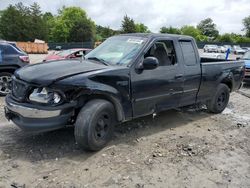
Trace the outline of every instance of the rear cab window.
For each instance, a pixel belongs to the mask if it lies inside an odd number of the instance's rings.
[[[182,49],[182,52],[184,60],[184,64],[187,66],[195,66],[197,63],[197,59],[193,44],[192,45],[192,41],[179,41],[181,49]]]

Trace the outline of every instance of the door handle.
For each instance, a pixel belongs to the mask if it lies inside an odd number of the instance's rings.
[[[174,77],[177,79],[184,77],[183,76],[183,74],[179,74]]]

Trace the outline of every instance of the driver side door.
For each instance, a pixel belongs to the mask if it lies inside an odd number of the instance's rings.
[[[159,62],[159,66],[155,69],[151,70],[143,70],[140,72],[136,71],[136,69],[132,70],[131,75],[132,84],[131,85],[132,94],[133,116],[138,117],[150,114],[178,106],[183,93],[183,69],[181,65],[178,61],[176,55],[174,45],[174,41],[166,39],[162,39],[160,40],[155,40],[152,45],[148,48],[146,52],[142,58],[140,63],[147,57],[151,56],[157,58]]]

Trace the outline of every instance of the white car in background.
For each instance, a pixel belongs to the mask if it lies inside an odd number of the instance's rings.
[[[222,53],[205,53],[201,54],[201,57],[207,58],[222,59],[226,59],[226,55]]]
[[[250,47],[242,47],[243,50],[250,51]]]
[[[204,51],[205,52],[209,52],[207,53],[214,52],[218,52],[218,46],[216,45],[205,45],[203,49]]]
[[[237,45],[234,45],[232,50],[234,54],[239,55],[237,54],[242,54],[242,55],[246,53],[244,52],[248,51],[243,49],[239,46]]]
[[[226,45],[222,46],[227,49],[226,50],[230,49],[230,53],[232,50],[232,46],[230,45]]]
[[[227,48],[223,46],[218,46],[218,52],[221,53],[225,53],[226,52],[228,48]]]

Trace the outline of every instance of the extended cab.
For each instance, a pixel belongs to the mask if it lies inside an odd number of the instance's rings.
[[[200,58],[194,38],[185,36],[162,34],[128,34],[111,37],[85,56],[85,60],[66,60],[43,63],[27,66],[15,72],[12,93],[6,97],[6,104],[5,113],[7,118],[11,120],[22,129],[29,131],[46,131],[61,128],[68,124],[74,125],[76,142],[84,148],[90,150],[100,150],[111,138],[115,124],[162,111],[178,107],[200,103],[206,104],[209,111],[213,113],[221,113],[228,104],[230,92],[239,89],[244,75],[245,66],[243,61],[236,61]]]

